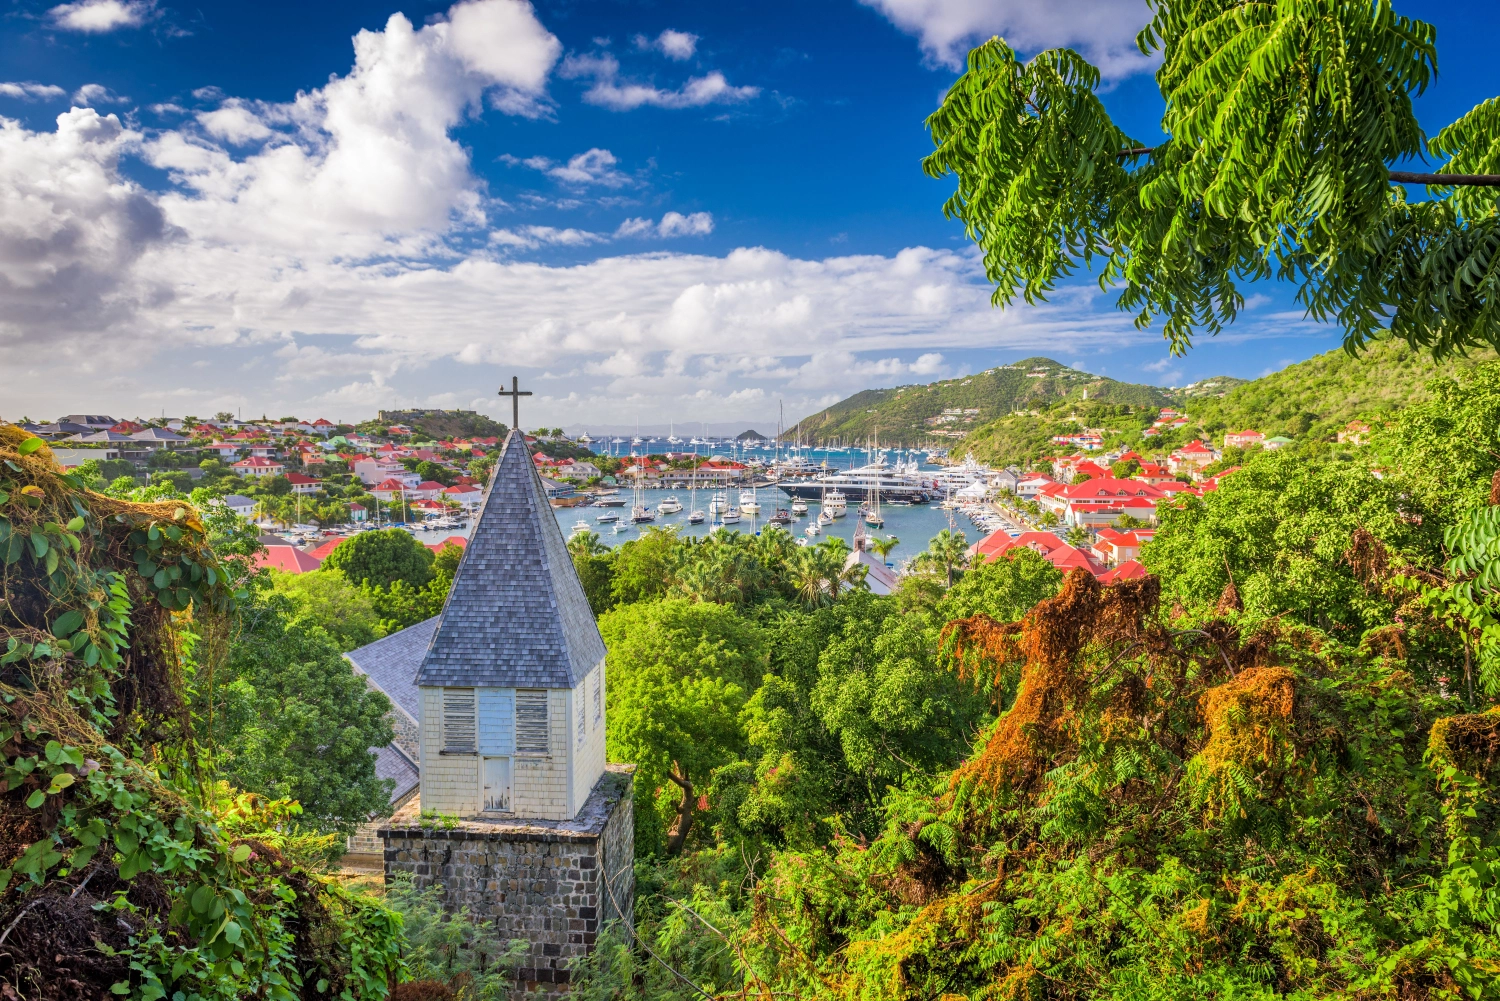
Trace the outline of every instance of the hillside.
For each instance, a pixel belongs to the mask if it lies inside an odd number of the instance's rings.
[[[508,431],[507,426],[477,412],[460,410],[415,409],[411,410],[383,410],[379,412],[379,422],[386,424],[404,424],[414,429],[416,438],[439,439],[458,437],[503,437]]]
[[[881,442],[896,445],[938,443],[1017,411],[1043,410],[1070,403],[1095,402],[1144,409],[1170,404],[1171,396],[1159,387],[1121,382],[1073,369],[1049,358],[1034,357],[969,376],[926,384],[863,391],[808,417],[784,435],[820,444],[834,442],[861,442],[878,432]]]
[[[1493,350],[1440,364],[1400,342],[1377,342],[1357,357],[1337,349],[1236,387],[1222,397],[1181,398],[1179,402],[1206,434],[1244,427],[1288,435],[1331,433],[1352,419],[1377,417],[1428,397],[1427,384],[1437,375],[1451,376],[1478,363],[1495,359]]]
[[[1192,421],[1184,429],[1150,440],[1150,452],[1163,453],[1197,436],[1221,442],[1225,431],[1251,427],[1271,435],[1327,437],[1355,418],[1371,419],[1428,397],[1427,384],[1438,375],[1450,376],[1479,362],[1495,359],[1492,351],[1440,364],[1398,342],[1381,342],[1355,357],[1337,349],[1255,380],[1218,376],[1177,390],[1158,390],[1166,404],[1184,411]],[[1052,436],[1077,434],[1083,426],[1104,430],[1106,445],[1146,446],[1141,434],[1155,414],[1097,402],[1091,393],[1088,402],[1031,415],[1006,415],[977,426],[951,449],[959,455],[971,452],[978,460],[1002,465],[1031,463],[1071,447],[1052,443]]]

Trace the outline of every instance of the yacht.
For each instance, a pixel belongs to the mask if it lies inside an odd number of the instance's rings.
[[[746,514],[755,515],[759,513],[761,509],[756,495],[756,491],[752,488],[751,490],[741,491],[739,499],[739,507],[742,512]]]
[[[703,523],[706,517],[703,511],[694,510],[689,513],[687,520],[689,524],[695,525]]]
[[[592,444],[593,440],[585,431],[576,439],[577,443],[586,446]]]
[[[822,530],[817,521],[815,521],[810,523],[805,529],[805,535],[810,538],[816,537],[820,535]]]
[[[792,519],[792,515],[785,508],[779,508],[768,518],[768,524],[777,525],[787,525],[791,523]]]
[[[730,507],[723,512],[720,518],[722,524],[736,524],[740,522],[741,516],[739,509],[734,507]]]
[[[674,446],[682,443],[682,440],[675,435],[675,423],[673,423],[669,431],[669,435],[666,441]]]
[[[596,522],[603,524],[609,524],[618,522],[620,517],[619,513],[609,512],[596,516]]]
[[[718,515],[724,513],[729,509],[729,504],[725,492],[716,492],[712,496],[708,506],[708,514],[713,515]]]
[[[591,531],[591,527],[585,519],[580,519],[572,525],[571,535],[577,535]]]
[[[682,511],[683,507],[677,497],[670,495],[657,504],[657,510],[660,515],[668,515],[678,513]]]
[[[626,503],[624,499],[620,497],[617,491],[613,491],[597,495],[593,502],[593,506],[600,507],[624,507]]]
[[[625,521],[617,521],[613,527],[613,532],[617,534],[628,532],[632,527],[630,523]]]
[[[780,489],[792,498],[800,497],[811,500],[820,496],[826,488],[831,496],[834,491],[844,494],[866,494],[877,489],[884,500],[908,500],[916,504],[924,503],[942,494],[942,489],[931,478],[926,478],[918,471],[914,462],[902,463],[894,467],[888,465],[881,459],[873,463],[845,471],[826,471],[810,478],[778,482]]]
[[[847,513],[847,498],[843,492],[835,488],[827,491],[823,498],[822,504],[823,510],[834,518],[844,517]]]
[[[824,509],[819,515],[816,520],[817,524],[825,526],[832,525],[836,517],[828,510]]]
[[[632,509],[631,520],[632,523],[644,523],[654,521],[656,516],[651,510],[643,505],[637,505]]]
[[[800,517],[808,514],[808,506],[806,502],[801,496],[793,498],[790,509],[790,513],[795,517]]]

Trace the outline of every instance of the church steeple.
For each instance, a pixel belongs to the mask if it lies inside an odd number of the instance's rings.
[[[415,679],[418,686],[573,689],[604,660],[605,647],[522,433],[513,427],[503,444],[476,526],[462,558],[432,640]]]

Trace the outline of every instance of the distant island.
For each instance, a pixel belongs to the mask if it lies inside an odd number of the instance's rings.
[[[737,436],[736,440],[741,441],[758,440],[756,441],[769,440],[770,436],[764,435],[752,429],[743,432]]]

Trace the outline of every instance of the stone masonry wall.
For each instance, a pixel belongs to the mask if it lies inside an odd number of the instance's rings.
[[[442,884],[448,908],[466,906],[479,918],[495,921],[498,940],[525,940],[530,946],[515,976],[531,998],[559,998],[567,992],[572,964],[591,952],[602,923],[620,915],[633,916],[633,766],[611,765],[596,785],[584,807],[573,821],[465,821],[450,829],[395,824],[383,830],[386,881],[401,872],[411,873],[416,888]],[[601,881],[607,873],[610,882],[607,893]]]

